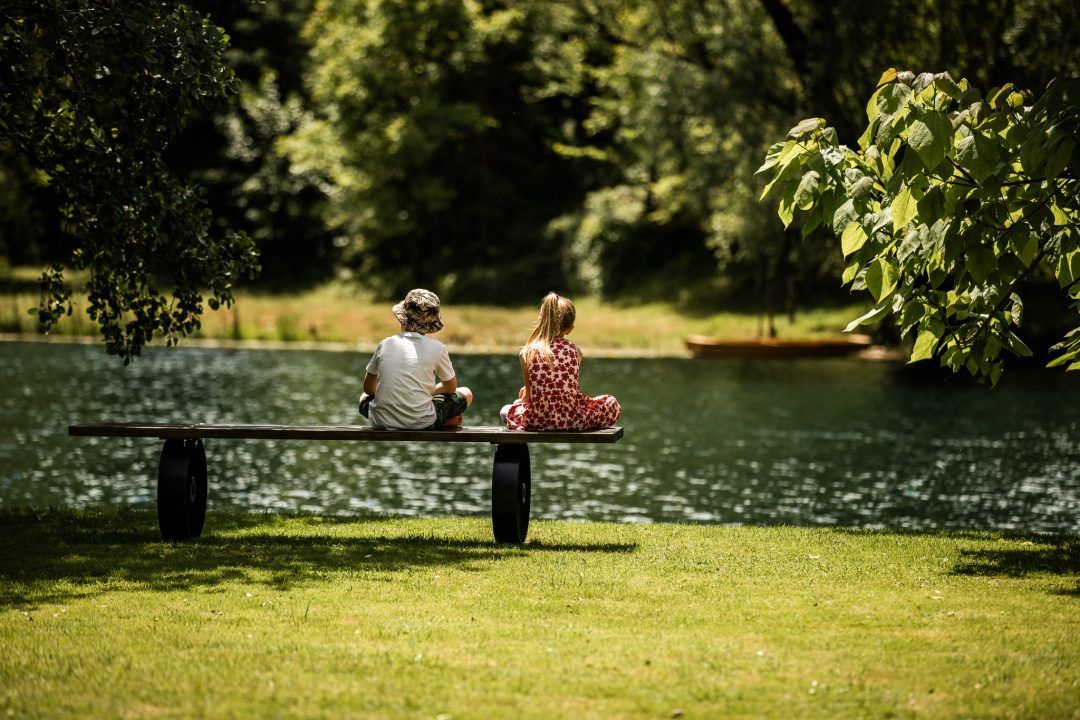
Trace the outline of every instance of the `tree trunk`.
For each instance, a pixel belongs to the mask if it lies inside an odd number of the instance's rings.
[[[819,115],[825,117],[830,125],[836,128],[841,137],[852,137],[855,131],[854,118],[849,117],[837,95],[831,69],[820,64],[818,57],[829,58],[829,53],[816,53],[806,32],[799,26],[790,10],[782,0],[760,0],[761,5],[769,17],[785,48],[803,87],[805,97],[799,107],[801,115]],[[828,46],[837,41],[830,16],[833,10],[829,3],[809,4],[813,15],[811,26],[815,46]]]

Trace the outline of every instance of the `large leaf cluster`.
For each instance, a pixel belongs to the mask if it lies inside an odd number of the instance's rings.
[[[222,59],[228,42],[222,30],[184,6],[172,2],[48,0],[12,0],[0,13],[0,134],[44,173],[62,201],[65,220],[76,241],[68,266],[89,271],[87,313],[101,325],[107,350],[130,361],[157,332],[170,344],[198,328],[205,290],[211,308],[231,303],[234,278],[256,268],[254,249],[248,237],[227,232],[222,238],[210,236],[210,217],[197,188],[174,177],[163,160],[163,152],[193,107],[213,103],[234,90],[233,74]],[[37,315],[46,330],[73,307],[63,280],[64,265],[55,265],[42,276],[42,301]]]
[[[1022,323],[1025,282],[1039,274],[1053,275],[1076,311],[1080,312],[1080,156],[1077,140],[1080,120],[1080,80],[1054,81],[1037,100],[1008,84],[983,94],[963,80],[956,82],[946,73],[916,75],[889,69],[867,104],[868,125],[855,150],[840,144],[836,131],[821,118],[805,119],[790,131],[788,140],[773,145],[758,172],[770,176],[762,196],[779,196],[779,215],[786,227],[800,217],[804,237],[823,227],[839,237],[846,264],[842,281],[870,293],[876,305],[847,329],[893,314],[903,333],[915,336],[912,362],[938,356],[942,365],[996,383],[1002,372],[1004,351],[1023,356],[1032,354],[1016,331]],[[1050,364],[1080,369],[1080,327],[1067,335]]]

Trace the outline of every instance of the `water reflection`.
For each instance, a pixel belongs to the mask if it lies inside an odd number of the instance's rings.
[[[617,394],[624,408],[625,439],[615,446],[534,446],[535,517],[647,522],[678,521],[733,523],[837,524],[862,527],[971,528],[1080,531],[1080,451],[1080,378],[1052,373],[1013,373],[994,391],[953,383],[905,384],[889,366],[845,360],[793,362],[646,360],[589,360],[585,364],[584,390]],[[359,354],[188,349],[156,350],[126,369],[94,347],[0,343],[0,379],[7,391],[0,400],[0,503],[4,506],[152,504],[158,447],[156,440],[67,438],[68,422],[140,420],[222,422],[355,423],[354,402],[366,357]],[[367,444],[209,440],[212,506],[321,512],[438,515],[486,514],[492,448],[486,445]],[[470,423],[498,424],[498,409],[519,386],[516,360],[497,356],[457,356],[458,375],[478,393]]]

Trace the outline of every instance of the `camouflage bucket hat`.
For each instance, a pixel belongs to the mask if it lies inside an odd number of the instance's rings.
[[[408,292],[404,300],[393,306],[393,312],[406,330],[425,334],[437,332],[444,327],[439,314],[440,301],[436,293],[423,289],[414,289]]]

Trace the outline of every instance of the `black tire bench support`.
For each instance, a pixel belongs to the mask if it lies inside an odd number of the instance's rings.
[[[492,475],[492,509],[491,513],[494,536],[497,542],[521,544],[525,542],[529,525],[531,490],[531,467],[527,443],[518,444],[497,444]]]
[[[356,426],[302,426],[214,424],[110,423],[71,425],[68,430],[70,436],[164,438],[158,467],[157,504],[159,526],[163,539],[170,541],[188,541],[199,537],[205,521],[208,491],[206,455],[203,440],[207,438],[433,442],[484,442],[496,445],[492,475],[492,527],[496,542],[525,543],[529,526],[532,482],[528,443],[614,443],[624,435],[621,427],[588,432],[547,432],[511,431],[497,427],[467,427],[445,430],[395,431]]]
[[[201,533],[205,519],[208,491],[206,458],[202,441],[198,438],[171,438],[165,440],[159,461],[157,485],[157,512],[160,530],[163,538],[168,541],[185,541],[197,538]]]

